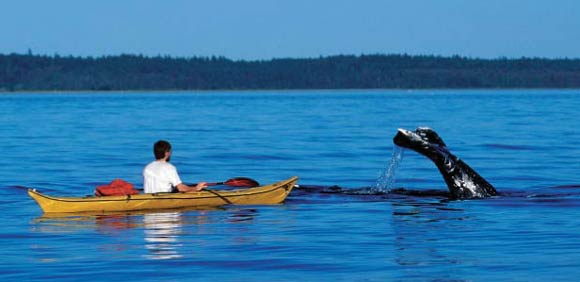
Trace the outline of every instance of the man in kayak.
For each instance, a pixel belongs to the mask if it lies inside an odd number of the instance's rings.
[[[178,174],[175,166],[170,163],[171,154],[172,152],[170,143],[164,140],[160,140],[154,144],[154,153],[156,160],[148,164],[143,170],[144,188],[144,192],[147,193],[174,192],[174,191],[181,192],[192,192],[199,191],[208,186],[207,183],[203,182],[190,186],[183,184]]]

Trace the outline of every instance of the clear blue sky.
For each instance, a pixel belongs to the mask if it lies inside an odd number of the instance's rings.
[[[409,54],[458,55],[483,58],[516,57],[580,58],[580,1],[572,0],[361,0],[284,0],[98,0],[94,1],[72,0],[1,0],[0,27],[0,53],[26,53],[30,48],[34,54],[96,56],[126,53],[147,55],[196,56],[224,56],[234,59],[269,59],[275,57],[314,57],[341,54]]]

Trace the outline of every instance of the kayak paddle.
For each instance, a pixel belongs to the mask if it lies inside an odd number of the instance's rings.
[[[235,187],[256,187],[260,185],[257,181],[250,178],[244,177],[236,177],[227,180],[223,182],[207,183],[207,186],[211,186],[224,185]],[[194,186],[198,184],[193,184],[189,186]]]

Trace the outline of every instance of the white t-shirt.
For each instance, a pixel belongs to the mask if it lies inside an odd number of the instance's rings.
[[[172,192],[173,187],[177,186],[177,185],[182,183],[175,167],[171,164],[167,162],[161,161],[153,161],[146,166],[143,171],[143,176],[144,192],[147,193]]]

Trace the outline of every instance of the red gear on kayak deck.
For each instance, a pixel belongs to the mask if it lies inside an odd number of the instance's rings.
[[[137,194],[140,192],[134,189],[134,185],[128,182],[121,179],[115,179],[110,183],[105,185],[97,186],[95,193],[96,196],[111,196],[128,195],[132,195]]]

